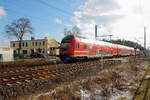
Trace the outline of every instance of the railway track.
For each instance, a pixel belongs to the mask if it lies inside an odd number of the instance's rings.
[[[122,59],[118,58],[119,59],[115,58],[116,59],[95,60],[94,60],[86,62],[82,62],[65,64],[64,64],[44,65],[31,67],[23,67],[19,68],[17,67],[13,68],[10,70],[6,70],[2,71],[2,69],[0,75],[0,97],[2,94],[3,98],[15,97],[14,96],[16,95],[21,95],[35,91],[42,91],[42,89],[48,89],[48,87],[55,85],[53,84],[58,84],[62,82],[69,81],[73,79],[78,77],[78,76],[89,72],[89,73],[102,70],[104,69],[111,68],[112,65],[120,64],[122,61]],[[22,94],[20,94],[22,90],[23,91],[24,91],[27,89],[28,92],[26,92]],[[104,66],[106,67],[103,67]]]
[[[22,61],[20,62],[21,61],[17,62],[10,62],[7,64],[8,63],[0,64],[0,76],[2,76],[6,74],[10,74],[11,75],[15,73],[29,71],[31,71],[45,69],[51,68],[51,69],[55,67],[53,66],[57,66],[59,64],[64,64],[64,62],[56,61],[51,61],[40,59],[41,60],[36,60],[26,61],[21,64]],[[86,60],[87,59],[83,60],[78,60],[65,63],[65,64],[69,64],[79,62],[84,62],[91,61],[100,60],[98,59],[90,59]],[[103,58],[108,60],[111,59],[109,60],[114,59],[125,59],[123,58]]]
[[[46,65],[42,65],[44,66],[40,66],[26,67],[21,67],[11,68],[1,69],[0,72],[0,76],[7,74],[13,75],[12,74],[28,71],[31,71],[43,69],[47,69],[51,66],[49,65],[50,66]]]
[[[52,78],[54,76],[63,74],[67,72],[73,72],[77,70],[80,70],[94,66],[96,65],[92,63],[83,63],[85,64],[81,64],[77,65],[79,64],[74,65],[76,64],[70,65],[71,64],[64,65],[67,66],[71,66],[73,67],[68,67],[66,69],[63,64],[63,66],[59,65],[61,66],[56,66],[60,68],[49,69],[49,66],[42,66],[31,68],[21,68],[20,72],[18,69],[18,68],[14,70],[16,71],[12,72],[12,70],[10,73],[10,71],[6,73],[1,73],[0,78],[1,82],[0,84],[1,86],[8,85],[15,83],[23,82],[29,80],[35,79],[39,79]],[[35,68],[37,69],[34,69]]]
[[[52,66],[56,65],[56,61],[51,61],[45,60],[41,59],[43,60],[39,59],[41,60],[36,60],[26,61],[22,62],[22,61],[13,62],[9,62],[8,64],[6,63],[0,64],[0,76],[12,75],[15,74],[23,72],[32,71],[38,70],[51,68]]]

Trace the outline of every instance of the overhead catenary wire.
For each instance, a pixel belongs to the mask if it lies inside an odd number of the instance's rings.
[[[28,13],[26,13],[22,11],[18,11],[19,9],[17,7],[25,9],[27,9],[23,6],[20,5],[16,6],[18,7],[14,6],[15,8],[16,9],[18,10],[11,9],[5,7],[6,12],[9,13],[10,16],[10,12],[12,16],[13,15],[16,17],[21,17],[19,16],[26,17],[32,18],[32,20],[37,22],[40,23],[38,22],[43,23],[48,23],[47,19],[36,16],[34,16]],[[12,6],[12,4],[8,3],[7,2],[8,6]],[[13,1],[13,5],[16,5],[14,2]],[[6,17],[11,17],[9,16],[8,16]],[[12,2],[11,1],[11,3],[12,3]],[[46,21],[45,22],[45,20],[46,20]]]
[[[46,21],[48,20],[37,16],[34,16],[28,13],[22,12],[17,10],[6,8],[5,9],[9,12],[14,12],[12,14],[19,17],[21,15],[23,15],[23,17],[27,17],[32,18],[32,20],[37,22],[37,23],[41,22],[39,23],[47,23],[51,21]],[[71,13],[66,11],[52,5],[42,0],[34,0],[37,2],[41,4],[47,6],[45,7],[49,7],[58,11],[66,15],[71,16],[75,16]],[[25,9],[25,7],[20,5],[19,4],[20,7]],[[9,17],[11,16],[6,16]]]
[[[46,6],[47,7],[54,9],[66,15],[70,16],[74,16],[74,14],[66,11],[60,8],[54,6],[49,3],[46,2],[42,0],[33,0],[41,4]],[[26,15],[29,16],[29,17],[34,19],[43,23],[43,21],[46,22],[47,23],[48,22],[47,19],[39,18],[41,17],[34,16],[20,12],[18,13],[18,11],[15,11],[11,9],[6,9],[6,10],[14,12],[18,14],[25,15],[26,17]],[[25,9],[25,7],[19,5],[20,7]],[[76,17],[78,17],[77,15]],[[40,21],[41,19],[42,21]],[[39,21],[39,19],[40,19],[40,20]],[[47,21],[45,21],[45,20],[46,20]]]
[[[39,23],[39,22],[42,23],[47,23],[51,21],[47,21],[48,19],[47,18],[43,18],[36,16],[31,15],[31,14],[20,11],[12,9],[6,8],[5,9],[8,13],[9,11],[14,13],[11,13],[16,16],[23,15],[23,17],[28,17],[33,19],[31,20],[33,20]],[[20,8],[26,9],[24,6],[18,5]],[[10,5],[8,6],[13,6],[11,5]],[[9,17],[8,15],[7,17]],[[9,4],[9,3],[8,2],[8,4]],[[15,6],[15,3],[14,4]]]
[[[42,0],[34,0],[48,7],[56,10],[66,15],[71,16],[75,16],[75,14],[73,13],[71,13],[67,11],[54,6]],[[76,17],[80,18],[81,17],[76,15]]]
[[[39,2],[39,3],[44,5],[48,7],[56,10],[64,14],[72,17],[75,16],[74,12],[73,14],[64,10],[61,9],[50,4],[42,0],[35,0],[33,1]],[[78,18],[82,18],[81,17],[76,15],[77,19]]]
[[[67,15],[72,16],[73,16],[73,14],[64,10],[54,6],[42,0],[35,0],[38,2],[46,6],[54,9]]]

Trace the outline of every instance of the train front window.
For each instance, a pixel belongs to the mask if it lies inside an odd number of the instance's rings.
[[[62,43],[70,43],[72,39],[74,36],[73,35],[69,35],[65,37],[62,41]]]

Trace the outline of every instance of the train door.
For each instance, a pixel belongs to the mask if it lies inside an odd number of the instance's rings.
[[[89,55],[92,55],[92,49],[90,47],[89,51]]]
[[[89,52],[89,56],[93,55],[92,54],[92,46],[90,44]]]
[[[113,46],[112,49],[111,55],[112,54],[113,55],[117,55],[118,53],[118,47],[117,46]]]
[[[110,55],[113,55],[113,47],[110,47]]]
[[[116,52],[117,50],[116,54],[119,55],[119,49],[117,45],[116,48]]]

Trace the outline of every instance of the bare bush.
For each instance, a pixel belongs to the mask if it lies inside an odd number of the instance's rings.
[[[81,82],[80,85],[80,87],[81,85],[83,89],[90,90],[93,88],[96,88],[96,84],[93,82],[91,81],[93,80],[89,80],[85,82]]]

